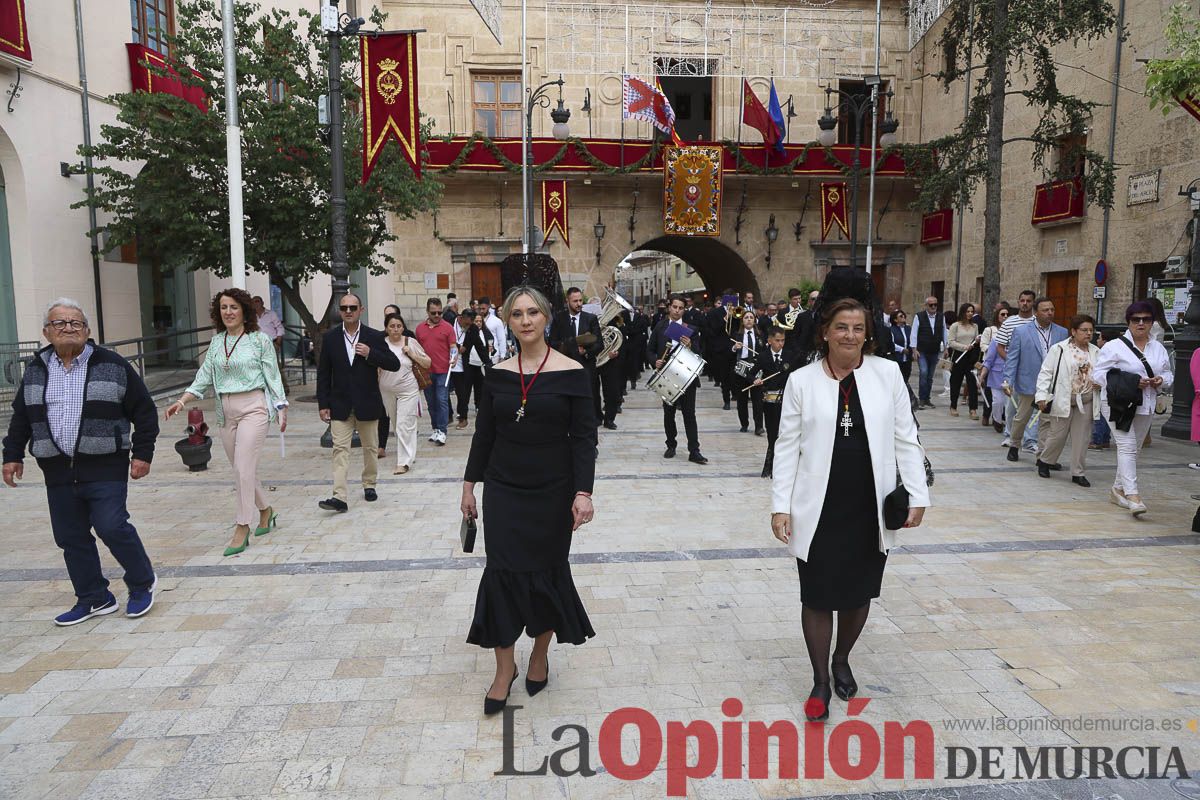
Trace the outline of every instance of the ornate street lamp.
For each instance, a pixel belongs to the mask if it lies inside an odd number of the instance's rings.
[[[563,106],[562,89],[565,82],[561,76],[555,81],[549,81],[536,88],[529,96],[526,107],[525,124],[523,132],[524,143],[523,150],[523,189],[526,226],[524,252],[529,255],[536,249],[537,230],[533,209],[532,166],[533,161],[532,144],[532,118],[535,107],[549,108],[551,101],[547,90],[552,86],[558,86],[557,107],[549,113],[553,122],[552,134],[556,140],[564,141],[570,136],[568,124],[571,112]]]
[[[596,263],[599,267],[601,260],[601,240],[605,237],[606,227],[602,220],[600,211],[598,209],[597,214],[597,220],[593,227],[593,230],[596,241]]]
[[[768,247],[765,259],[766,270],[770,270],[772,258],[772,248],[779,235],[779,231],[775,223],[775,216],[771,213],[768,225],[764,232],[767,241]]]

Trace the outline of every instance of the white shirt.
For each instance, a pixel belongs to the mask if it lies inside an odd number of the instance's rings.
[[[920,339],[918,335],[921,322],[921,314],[916,314],[910,330],[909,346],[915,348]],[[946,348],[947,334],[947,328],[943,318],[942,330],[940,332],[934,331],[934,335],[940,337],[939,344],[939,351],[944,351]],[[937,320],[937,314],[930,315],[927,311],[923,313],[926,318],[929,326],[932,329]]]
[[[259,329],[267,335],[270,339],[274,340],[285,335],[285,329],[283,324],[278,315],[269,308],[264,308],[264,311],[257,318]]]
[[[502,360],[507,358],[507,338],[504,324],[498,317],[493,308],[486,317],[484,324],[493,335],[496,352],[497,360]]]
[[[456,317],[452,325],[455,331],[456,343],[456,348],[451,354],[452,366],[450,370],[453,373],[461,373],[464,369],[461,356],[463,342],[465,334]]]
[[[1114,339],[1105,344],[1097,357],[1093,373],[1095,382],[1101,385],[1102,402],[1107,406],[1107,373],[1114,369],[1125,371],[1148,377],[1145,367],[1135,353],[1123,343]],[[1136,410],[1138,415],[1147,415],[1153,413],[1157,394],[1170,388],[1173,384],[1173,374],[1167,351],[1161,343],[1150,338],[1142,354],[1150,365],[1156,377],[1163,377],[1161,387],[1146,387],[1143,391],[1143,400]],[[1121,336],[1132,343],[1132,338],[1128,331]]]
[[[1008,317],[996,333],[994,337],[1000,346],[1007,348],[1011,341],[1011,337],[1016,329],[1021,326],[1035,321],[1035,316],[1031,313],[1029,317],[1022,317],[1015,314]]]
[[[744,360],[752,358],[754,356],[749,352],[751,346],[750,341],[753,331],[751,330],[743,329],[742,346],[739,355],[739,359]]]
[[[346,331],[344,324],[342,330],[343,340],[345,345],[348,361],[352,364],[356,355],[354,351],[355,346],[358,342],[362,327],[361,322],[352,335]]]

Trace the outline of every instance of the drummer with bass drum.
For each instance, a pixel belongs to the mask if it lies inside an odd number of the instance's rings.
[[[694,379],[674,404],[663,403],[664,427],[666,438],[666,448],[663,458],[673,458],[676,454],[677,441],[676,410],[682,410],[689,453],[689,461],[703,465],[709,461],[700,453],[695,410],[696,398],[699,381]],[[650,337],[647,351],[648,359],[653,361],[657,371],[663,367],[670,350],[677,346],[695,350],[693,336],[687,335],[681,336],[676,344],[669,338],[667,332],[672,323],[683,324],[685,305],[682,295],[674,294],[670,297],[666,316],[655,327]]]
[[[755,435],[760,436],[764,434],[762,393],[761,389],[753,384],[757,359],[767,348],[758,330],[757,319],[753,312],[746,312],[739,318],[740,326],[729,337],[733,361],[730,372],[732,389],[736,399],[741,432],[749,431],[750,409],[752,407]]]
[[[761,477],[772,478],[774,449],[779,431],[783,395],[791,367],[785,349],[787,333],[785,329],[778,327],[772,327],[767,340],[767,346],[757,357],[752,385],[762,393],[762,406],[768,441],[768,446]]]

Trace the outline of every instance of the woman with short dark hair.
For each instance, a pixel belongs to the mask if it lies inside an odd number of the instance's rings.
[[[1038,377],[1035,401],[1043,415],[1042,423],[1050,426],[1044,449],[1037,462],[1039,477],[1050,478],[1069,434],[1071,441],[1071,473],[1074,484],[1087,488],[1090,484],[1085,475],[1085,458],[1094,420],[1099,417],[1099,387],[1092,378],[1099,349],[1091,342],[1096,322],[1087,314],[1072,317],[1069,322],[1069,338],[1049,348]]]
[[[929,502],[923,455],[905,382],[893,361],[868,354],[873,342],[872,321],[864,305],[848,297],[824,307],[817,339],[819,360],[792,373],[786,385],[773,466],[772,531],[796,558],[801,586],[801,622],[815,680],[804,712],[810,721],[826,720],[831,697],[830,672],[837,696],[848,700],[858,689],[847,659],[866,622],[872,598],[878,598],[888,549],[894,545],[895,534],[885,526],[883,501],[901,482],[909,495],[909,509],[902,527],[917,527]],[[834,611],[838,618],[837,643],[830,662]]]
[[[913,365],[911,339],[907,313],[900,309],[896,309],[888,318],[891,336],[893,342],[896,361],[906,382],[910,379]]]

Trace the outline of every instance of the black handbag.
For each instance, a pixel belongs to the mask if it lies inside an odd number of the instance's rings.
[[[897,530],[902,529],[908,518],[910,498],[909,491],[905,488],[898,472],[897,473],[897,485],[890,493],[885,496],[883,504],[883,516],[885,527],[889,530]]]
[[[477,533],[477,524],[475,519],[464,516],[460,527],[460,541],[463,553],[469,553],[473,552]]]

